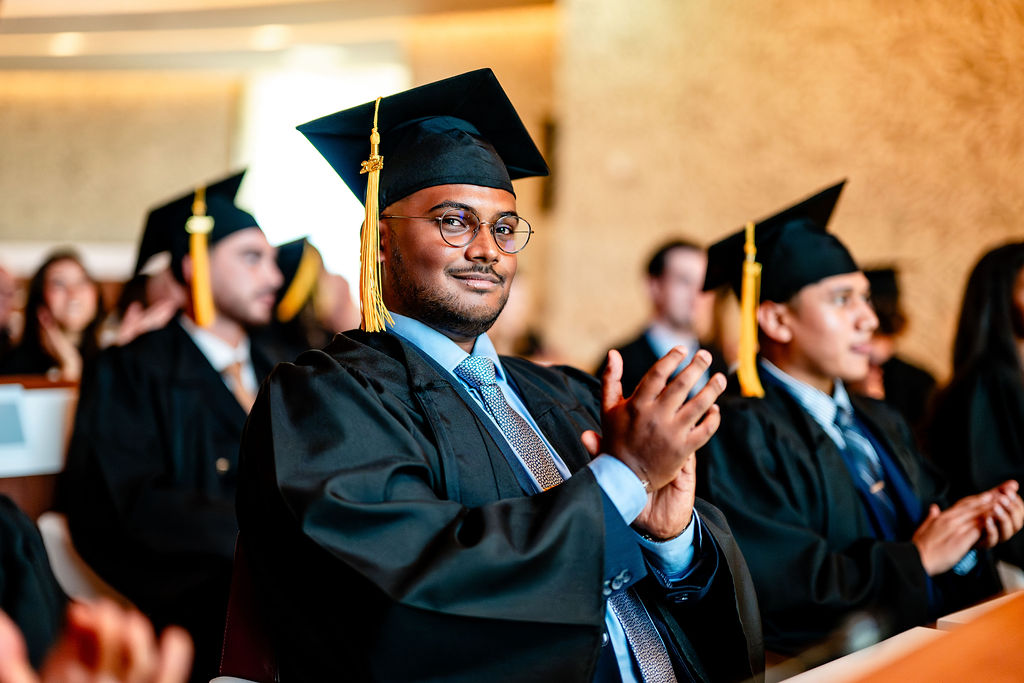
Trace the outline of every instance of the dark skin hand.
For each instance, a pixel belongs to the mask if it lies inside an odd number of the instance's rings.
[[[707,443],[719,426],[721,413],[714,403],[726,386],[725,378],[720,373],[713,376],[704,388],[688,401],[686,397],[710,365],[711,357],[706,351],[698,351],[687,367],[673,378],[672,374],[688,353],[683,347],[676,347],[652,366],[629,398],[622,396],[622,359],[616,350],[609,351],[607,368],[602,378],[602,438],[589,429],[580,438],[592,456],[605,452],[625,463],[651,492],[645,508],[633,523],[634,527],[658,539],[670,539],[682,533],[691,522],[696,482],[696,451]]]

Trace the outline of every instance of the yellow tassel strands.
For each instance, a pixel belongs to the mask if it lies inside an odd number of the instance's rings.
[[[208,327],[214,322],[215,314],[210,279],[210,270],[208,248],[208,237],[214,226],[214,219],[206,214],[205,187],[198,187],[194,194],[191,217],[186,221],[185,229],[190,235],[190,252],[192,263],[192,295],[193,313],[196,324],[202,327]]]
[[[740,308],[739,360],[737,373],[742,395],[746,396],[763,397],[764,391],[759,379],[756,363],[756,356],[758,348],[757,335],[758,326],[757,315],[760,293],[761,264],[756,262],[756,249],[754,237],[755,224],[751,222],[746,224],[744,249],[745,257],[743,265]]]
[[[361,231],[360,276],[360,298],[362,318],[362,329],[369,332],[385,331],[387,323],[394,323],[383,301],[379,257],[379,214],[378,199],[379,177],[383,164],[383,158],[378,152],[380,137],[377,127],[378,114],[381,97],[375,101],[374,120],[370,138],[371,150],[369,159],[361,163],[361,173],[368,173],[368,178],[365,202],[365,219]]]

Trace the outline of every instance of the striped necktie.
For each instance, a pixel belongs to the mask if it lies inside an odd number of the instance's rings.
[[[871,497],[877,504],[892,530],[896,531],[899,518],[897,509],[887,489],[884,472],[878,454],[868,438],[861,432],[855,421],[853,411],[849,407],[837,406],[835,422],[841,432],[846,443],[846,452],[851,455],[857,477],[861,480]]]
[[[469,355],[455,369],[455,373],[478,391],[487,409],[495,420],[507,441],[544,490],[557,486],[564,480],[547,448],[538,434],[522,416],[510,406],[497,383],[494,363],[488,357]],[[674,671],[666,648],[644,605],[631,589],[611,591],[608,601],[623,630],[644,681],[648,683],[658,682],[675,683]]]

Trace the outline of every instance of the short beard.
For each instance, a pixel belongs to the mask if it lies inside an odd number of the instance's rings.
[[[488,331],[502,311],[508,299],[508,290],[505,291],[497,308],[493,313],[489,312],[481,316],[458,306],[458,299],[453,295],[443,295],[411,282],[407,275],[403,259],[396,247],[390,247],[387,275],[394,296],[405,304],[404,309],[413,317],[435,329],[464,338],[474,338]]]

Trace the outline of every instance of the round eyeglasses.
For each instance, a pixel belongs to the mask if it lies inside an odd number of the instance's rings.
[[[503,216],[494,222],[482,222],[474,212],[464,209],[447,209],[441,216],[417,216],[381,215],[381,219],[412,219],[436,221],[442,238],[449,245],[455,247],[464,247],[473,242],[482,226],[489,226],[491,234],[498,248],[504,253],[515,254],[525,247],[533,231],[529,223],[521,217],[514,215]]]

